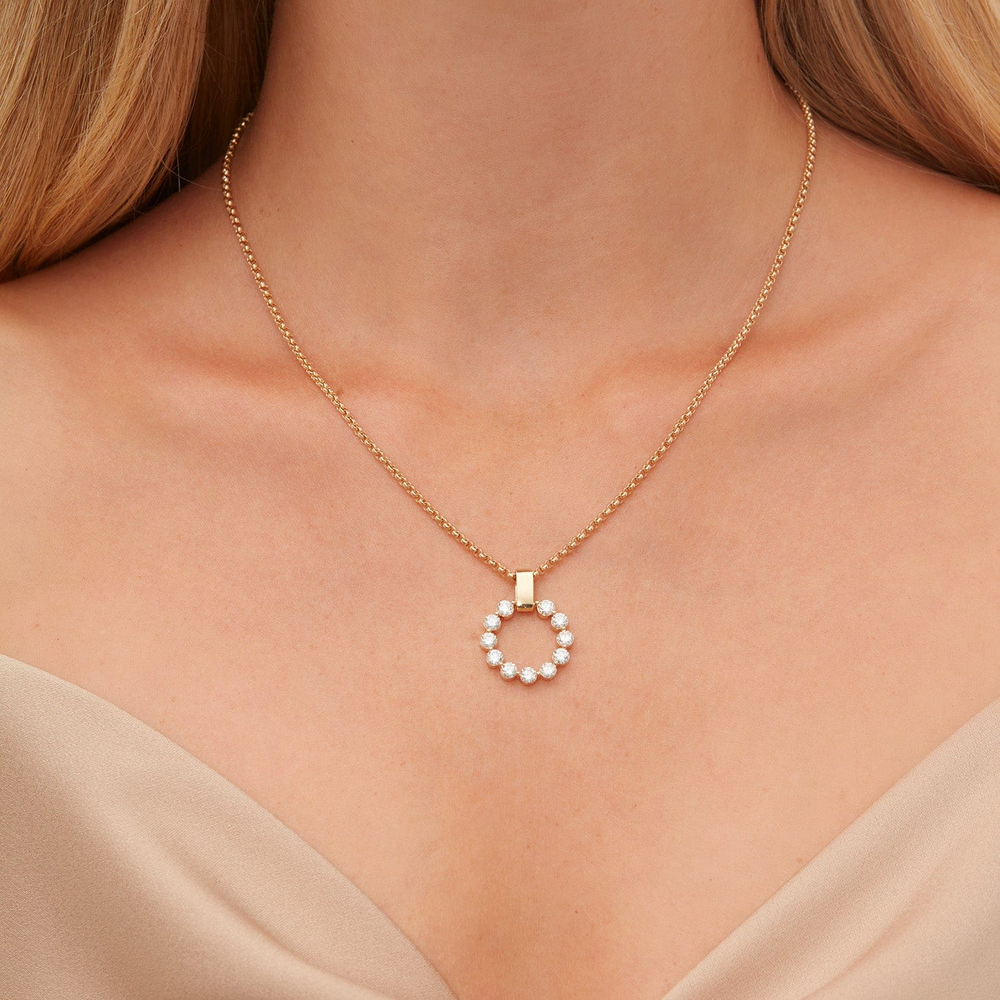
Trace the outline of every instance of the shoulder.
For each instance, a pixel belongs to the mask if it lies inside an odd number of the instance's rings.
[[[218,190],[194,183],[141,217],[60,263],[36,273],[0,285],[0,417],[8,432],[30,421],[38,434],[72,422],[78,433],[107,434],[166,412],[183,396],[216,376],[222,383],[235,371],[252,370],[258,359],[251,356],[256,342],[244,333],[247,323],[260,319],[259,303],[223,213]]]
[[[823,132],[811,200],[803,219],[803,241],[789,258],[788,277],[795,276],[799,293],[785,310],[796,328],[805,331],[810,362],[842,365],[846,397],[866,411],[884,402],[900,413],[922,409],[932,421],[954,420],[1000,457],[1000,441],[989,440],[985,421],[1000,414],[1000,196],[874,148],[829,126]],[[956,428],[938,424],[938,434],[945,439]]]
[[[1000,197],[872,148],[827,126],[822,129],[813,188],[769,316],[765,315],[757,371],[767,379],[770,433],[784,436],[783,453],[799,459],[788,502],[816,503],[812,510],[832,515],[824,558],[835,565],[840,552],[850,548],[857,568],[852,584],[877,602],[879,623],[906,620],[899,642],[924,646],[930,689],[941,690],[938,671],[946,670],[949,690],[969,692],[963,704],[981,704],[997,693],[1000,635],[995,626],[1000,598]],[[919,668],[908,651],[905,666],[913,682]]]
[[[830,207],[838,210],[835,221],[843,261],[829,261],[836,275],[855,280],[860,290],[868,292],[872,312],[878,316],[880,302],[917,327],[941,327],[957,336],[962,328],[968,337],[995,331],[1000,292],[1000,194],[985,190],[876,149],[850,136],[838,134],[832,143],[830,168],[823,179],[829,190]]]
[[[168,451],[182,463],[184,449],[196,449],[227,414],[227,406],[243,405],[249,373],[260,367],[245,331],[256,302],[215,190],[191,187],[96,244],[38,273],[0,284],[0,557],[18,556],[6,565],[16,566],[59,545],[81,542],[76,530],[99,531],[102,511],[111,519],[128,471],[149,456]],[[225,425],[239,429],[240,422],[234,419]]]

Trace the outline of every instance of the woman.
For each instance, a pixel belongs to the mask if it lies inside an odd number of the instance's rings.
[[[998,502],[1000,11],[995,0],[621,3],[281,0],[273,20],[251,0],[12,0],[0,15],[2,118],[2,546],[0,996],[25,998],[435,998],[966,1000],[1000,993]]]

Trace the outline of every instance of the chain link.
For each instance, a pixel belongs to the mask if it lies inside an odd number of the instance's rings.
[[[225,206],[246,261],[274,322],[300,366],[333,405],[356,436],[406,493],[445,531],[471,553],[502,576],[514,580],[515,572],[488,554],[444,516],[410,481],[382,449],[373,440],[336,393],[313,366],[290,331],[267,284],[236,209],[231,186],[232,162],[237,145],[253,114],[252,110],[238,125],[229,142],[222,166],[222,189]],[[694,414],[716,380],[738,351],[760,314],[776,280],[796,229],[805,203],[814,166],[816,147],[816,131],[814,117],[810,106],[800,94],[793,91],[804,114],[808,134],[806,159],[796,200],[785,230],[761,290],[740,331],[709,373],[668,435],[613,500],[571,540],[531,572],[536,577],[546,572],[573,552],[603,524],[633,493],[667,452]]]

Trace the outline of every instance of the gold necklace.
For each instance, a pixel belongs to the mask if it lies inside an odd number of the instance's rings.
[[[561,667],[568,663],[574,639],[567,615],[557,611],[552,600],[534,601],[534,580],[571,554],[605,522],[638,487],[667,452],[695,412],[718,377],[733,358],[761,312],[781,268],[806,200],[816,152],[816,131],[812,109],[801,95],[793,91],[802,109],[807,128],[807,153],[798,193],[793,209],[764,283],[739,333],[712,369],[665,439],[613,500],[570,541],[533,570],[512,570],[485,552],[437,510],[372,439],[335,392],[312,365],[290,331],[265,280],[236,209],[231,186],[232,161],[239,140],[253,114],[252,110],[240,123],[231,137],[222,165],[222,185],[225,207],[246,260],[273,320],[298,363],[336,409],[358,439],[424,512],[469,552],[514,584],[513,600],[503,599],[483,621],[484,632],[478,639],[490,667],[499,668],[500,675],[509,681],[518,676],[525,685],[531,685],[540,677],[550,681]],[[556,647],[550,660],[537,669],[507,661],[497,646],[501,623],[516,612],[534,610],[556,630]]]

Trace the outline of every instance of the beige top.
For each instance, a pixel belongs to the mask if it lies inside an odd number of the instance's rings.
[[[216,772],[150,727],[99,697],[49,674],[0,654],[0,998],[10,1000],[457,1000],[445,982],[402,931],[353,883],[270,813]],[[986,1000],[1000,996],[1000,700],[982,711],[913,769],[691,971],[663,1000]]]

